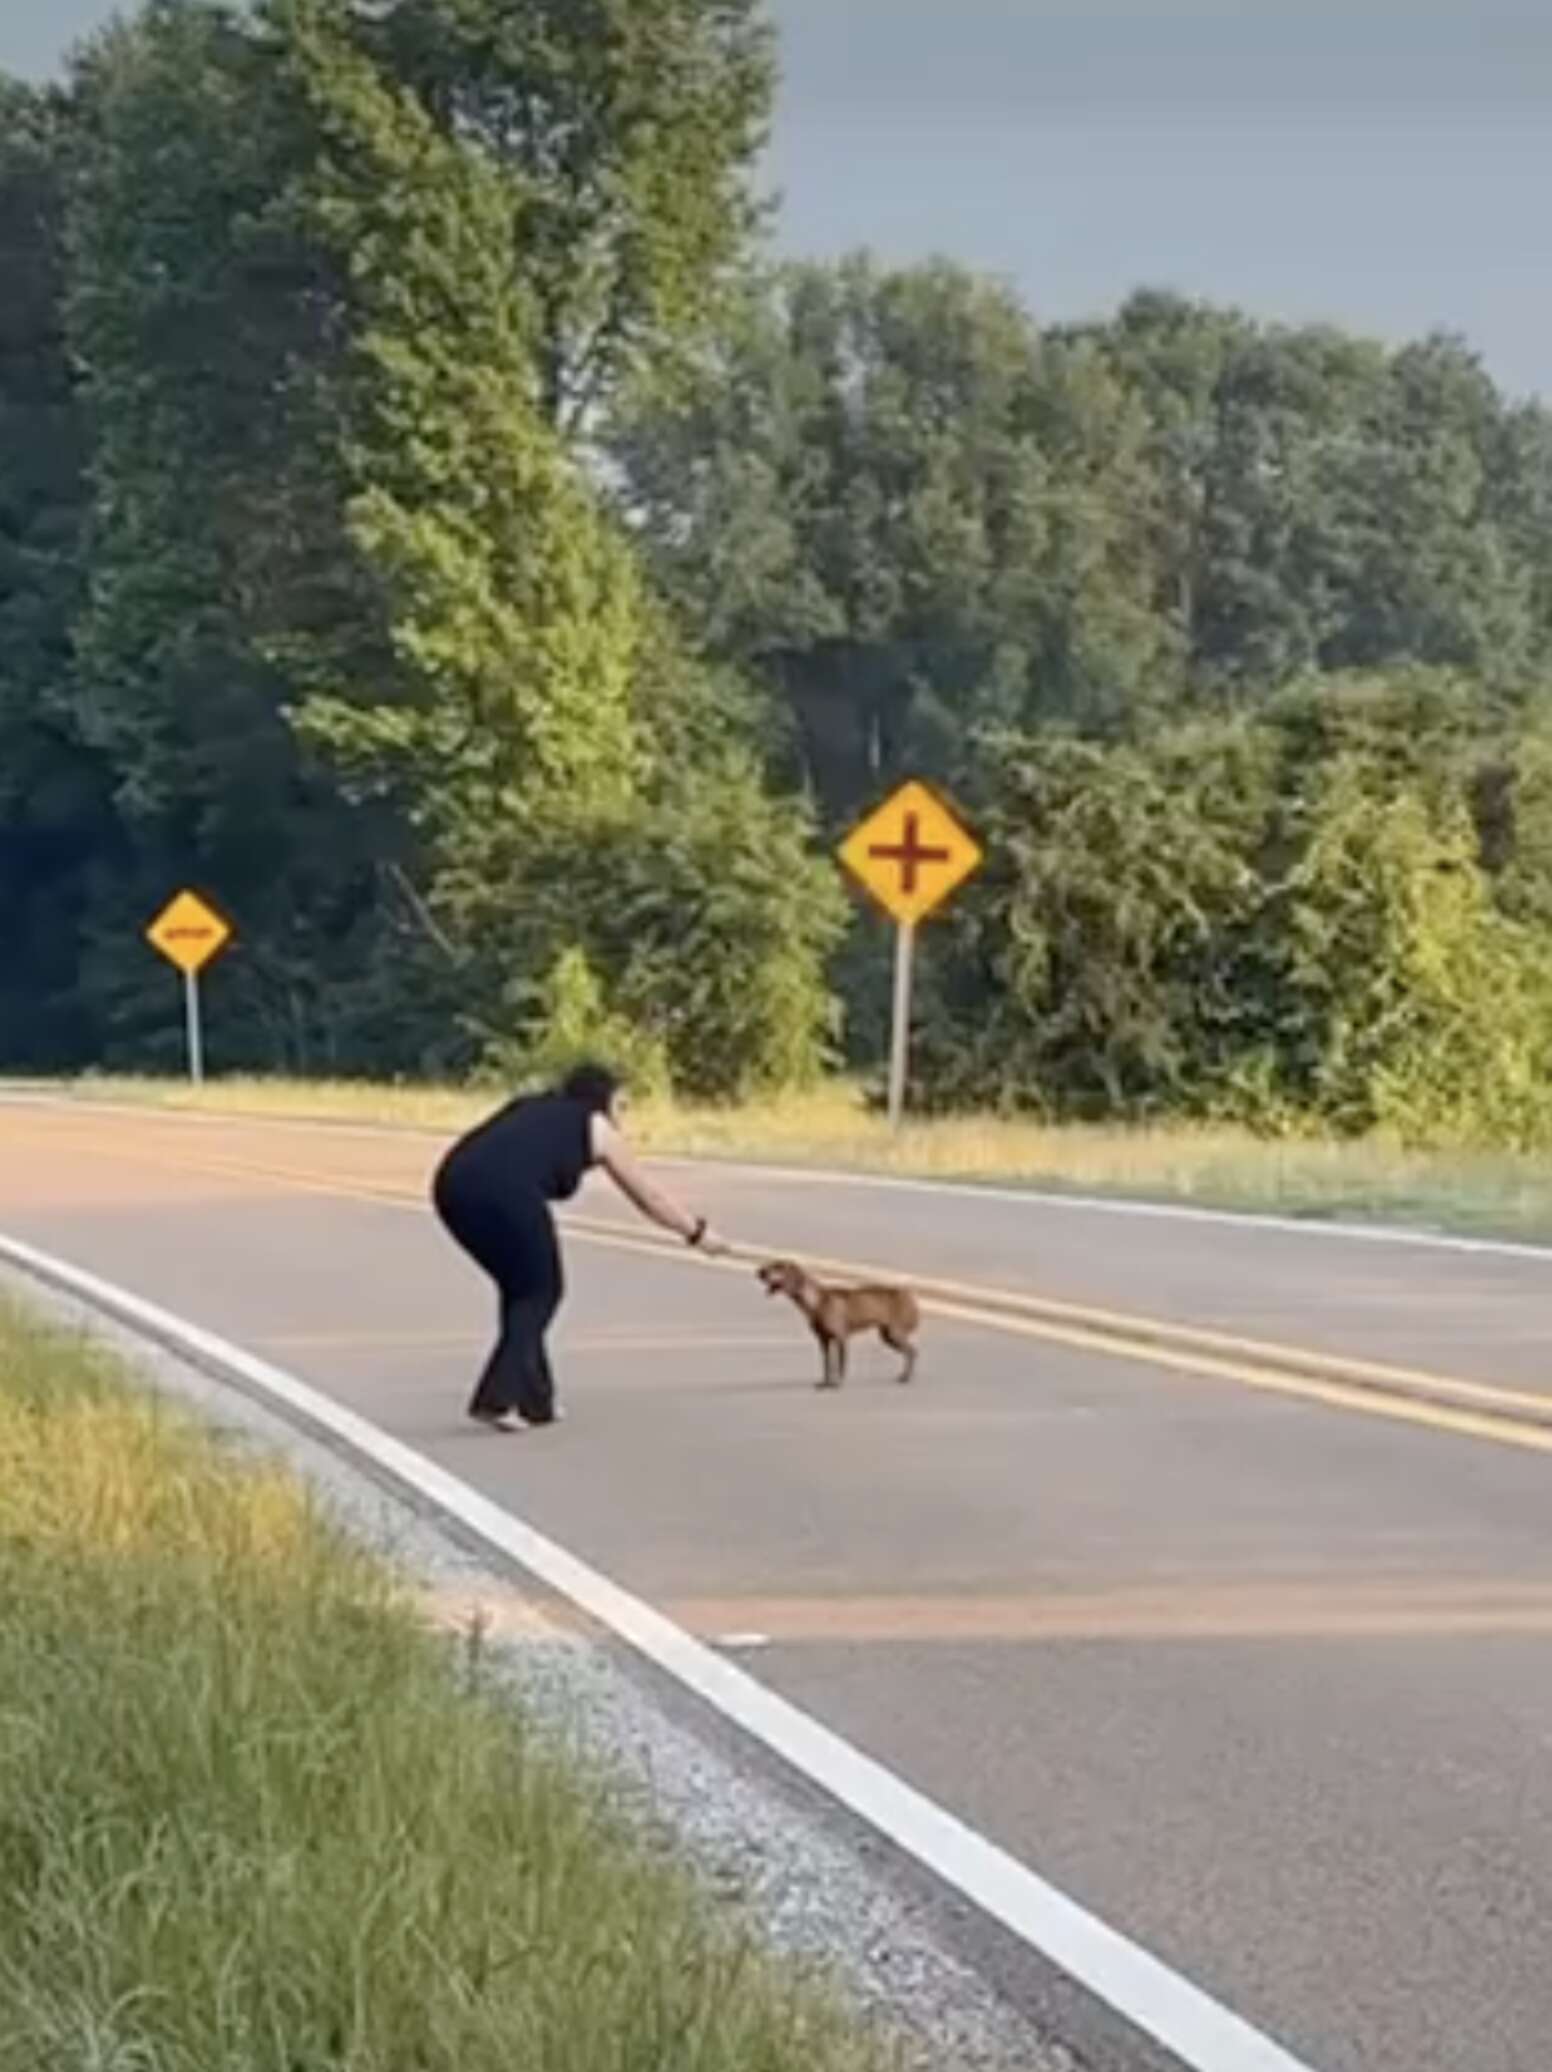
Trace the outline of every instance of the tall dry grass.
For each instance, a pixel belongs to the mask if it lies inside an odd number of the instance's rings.
[[[645,1148],[664,1155],[760,1160],[1085,1193],[1295,1216],[1384,1220],[1424,1227],[1552,1242],[1552,1172],[1540,1157],[1508,1152],[1422,1151],[1381,1140],[1263,1139],[1230,1127],[1051,1127],[1016,1118],[954,1117],[912,1122],[895,1136],[851,1082],[835,1081],[808,1093],[721,1109],[670,1103],[645,1103],[632,1122]],[[79,1085],[82,1097],[226,1111],[276,1120],[344,1120],[453,1131],[484,1113],[494,1097],[489,1090],[261,1080],[223,1080],[197,1092],[181,1083],[101,1079]]]

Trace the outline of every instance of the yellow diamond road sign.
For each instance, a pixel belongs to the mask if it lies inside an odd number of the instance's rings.
[[[165,957],[187,975],[197,974],[225,945],[232,935],[230,924],[194,893],[186,890],[178,894],[157,917],[146,931],[148,941]]]
[[[910,926],[926,917],[979,868],[983,850],[945,802],[925,785],[914,780],[905,784],[848,835],[838,854],[848,870],[897,922]]]

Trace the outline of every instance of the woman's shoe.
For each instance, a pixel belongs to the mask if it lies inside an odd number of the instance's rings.
[[[490,1412],[471,1410],[468,1415],[475,1422],[491,1430],[509,1434],[520,1433],[530,1429],[529,1425],[513,1411]]]

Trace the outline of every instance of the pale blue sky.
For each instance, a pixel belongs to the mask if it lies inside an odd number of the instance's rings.
[[[1104,310],[1140,281],[1241,304],[1269,318],[1327,318],[1396,339],[1439,326],[1466,332],[1509,388],[1552,395],[1552,275],[1543,225],[1552,217],[1552,6],[1538,0],[1101,0],[773,0],[784,37],[786,78],[772,171],[786,198],[781,241],[789,250],[831,253],[867,242],[893,260],[940,251],[1010,278],[1038,315],[1059,320]],[[69,40],[110,12],[109,0],[0,0],[0,66],[36,75],[53,65]]]

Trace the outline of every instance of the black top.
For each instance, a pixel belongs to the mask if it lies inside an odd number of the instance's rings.
[[[584,1175],[594,1162],[591,1144],[592,1109],[580,1102],[560,1095],[526,1096],[513,1101],[456,1143],[445,1157],[436,1182],[497,1199],[518,1195],[537,1196],[550,1201],[566,1200],[575,1194]]]

